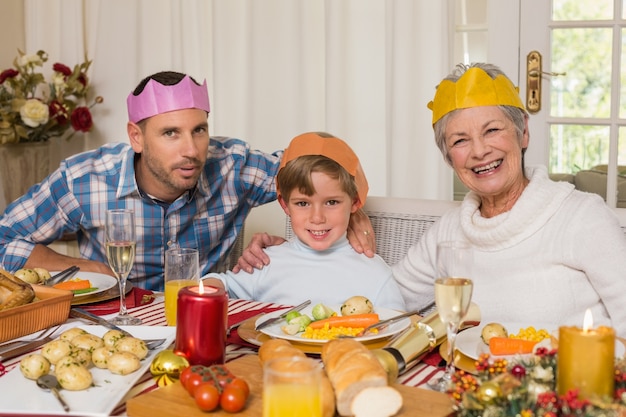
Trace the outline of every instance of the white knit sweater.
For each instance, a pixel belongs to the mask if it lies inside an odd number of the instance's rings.
[[[481,217],[479,210],[480,199],[471,191],[460,206],[447,213],[425,233],[423,237],[393,269],[395,278],[401,287],[408,309],[420,307],[433,300],[433,278],[435,274],[435,251],[437,241],[462,240],[471,242],[475,248],[474,288],[473,299],[481,309],[482,322],[519,323],[530,325],[551,324],[554,331],[562,324],[582,326],[585,311],[588,307],[593,312],[594,324],[611,324],[619,336],[626,337],[626,240],[615,215],[598,195],[575,190],[572,184],[549,180],[545,167],[527,168],[530,183],[510,211],[492,218]]]

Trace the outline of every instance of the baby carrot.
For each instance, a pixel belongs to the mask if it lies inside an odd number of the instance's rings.
[[[318,329],[322,328],[327,324],[331,327],[341,327],[360,328],[364,328],[376,323],[379,321],[379,316],[375,313],[367,313],[365,314],[359,314],[344,316],[334,316],[324,319],[311,322],[309,325],[312,329]]]
[[[91,284],[89,280],[69,280],[53,285],[53,288],[67,290],[79,290],[91,288]]]
[[[504,355],[525,354],[532,353],[533,348],[537,342],[528,340],[507,338],[505,337],[492,337],[489,341],[489,346],[491,354],[496,355]]]

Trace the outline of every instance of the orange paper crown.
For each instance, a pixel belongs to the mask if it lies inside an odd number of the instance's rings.
[[[455,82],[448,80],[443,80],[438,86],[433,101],[428,103],[428,108],[433,111],[432,121],[433,125],[446,114],[455,110],[483,106],[490,106],[507,105],[526,110],[519,95],[519,90],[505,75],[498,75],[494,80],[481,68],[474,67],[469,69]]]
[[[320,132],[312,132],[302,134],[292,139],[287,149],[285,149],[281,162],[279,170],[286,166],[288,162],[301,156],[310,155],[322,155],[336,162],[340,165],[351,175],[355,178],[359,200],[359,207],[361,207],[365,202],[368,191],[368,183],[358,158],[354,152],[344,141],[326,133]]]

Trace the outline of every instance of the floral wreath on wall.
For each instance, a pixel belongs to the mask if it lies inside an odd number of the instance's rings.
[[[90,108],[94,105],[103,101],[102,97],[96,97],[90,106],[85,105],[90,83],[86,74],[91,64],[89,60],[74,66],[73,70],[61,63],[54,63],[50,82],[47,82],[43,74],[37,71],[48,59],[48,54],[41,50],[31,55],[18,51],[19,55],[14,59],[13,68],[3,70],[0,74],[0,144],[43,142],[53,137],[61,136],[71,129],[68,139],[76,132],[87,132],[92,129],[93,123]]]

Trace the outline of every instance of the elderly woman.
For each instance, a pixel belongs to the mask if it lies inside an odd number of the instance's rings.
[[[486,64],[475,64],[468,66],[460,65],[438,86],[434,99],[428,106],[433,112],[433,124],[436,142],[447,162],[470,191],[460,206],[444,215],[392,270],[400,285],[409,309],[426,305],[433,299],[433,280],[436,274],[435,254],[438,242],[453,240],[468,241],[475,248],[474,286],[473,299],[481,308],[483,322],[539,324],[572,324],[581,326],[586,308],[591,310],[595,324],[605,323],[614,326],[620,336],[626,336],[626,306],[623,300],[626,291],[626,240],[615,215],[599,196],[575,190],[572,184],[551,181],[544,167],[524,167],[524,153],[529,144],[528,115],[515,87],[499,68]]]

